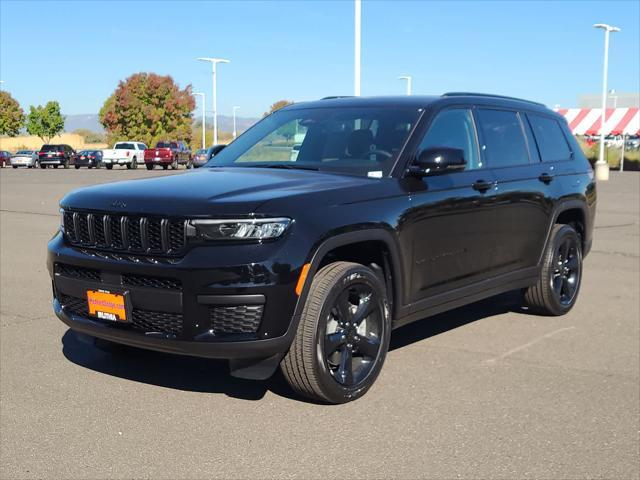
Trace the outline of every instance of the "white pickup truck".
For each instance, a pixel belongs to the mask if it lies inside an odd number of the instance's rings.
[[[147,148],[147,146],[141,142],[127,141],[125,142],[117,142],[112,149],[105,149],[103,152],[103,157],[102,162],[107,169],[112,169],[114,165],[126,165],[127,169],[136,169],[139,164],[144,164],[144,152]]]

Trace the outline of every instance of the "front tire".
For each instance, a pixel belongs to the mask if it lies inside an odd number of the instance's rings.
[[[555,316],[563,315],[570,311],[577,299],[581,283],[582,267],[582,245],[580,237],[572,225],[554,225],[550,239],[544,254],[542,269],[537,283],[525,291],[525,301],[527,305],[533,312],[544,315]]]
[[[75,169],[77,170],[80,169],[80,165],[75,165]]]
[[[372,270],[362,265],[349,262],[337,262],[325,266],[314,276],[295,337],[289,351],[281,363],[282,372],[293,389],[300,394],[316,401],[337,404],[352,401],[364,395],[375,381],[383,365],[389,345],[391,329],[391,320],[384,285]]]
[[[113,168],[113,164],[105,164],[105,165],[107,169],[108,170],[112,170]]]

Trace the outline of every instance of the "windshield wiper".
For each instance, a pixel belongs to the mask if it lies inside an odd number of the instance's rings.
[[[271,164],[253,165],[253,167],[262,168],[269,168],[290,169],[297,169],[317,171],[320,169],[318,167],[290,164],[286,164]]]

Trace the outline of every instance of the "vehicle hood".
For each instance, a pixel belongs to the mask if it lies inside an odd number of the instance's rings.
[[[262,204],[274,202],[281,208],[288,203],[279,200],[294,199],[298,202],[310,201],[310,206],[316,207],[323,203],[327,204],[350,203],[381,197],[381,183],[385,180],[309,171],[256,168],[203,168],[192,172],[149,179],[133,180],[82,188],[71,192],[60,201],[62,208],[68,208],[154,215],[177,216],[245,215],[255,213]],[[301,207],[296,202],[295,208]]]

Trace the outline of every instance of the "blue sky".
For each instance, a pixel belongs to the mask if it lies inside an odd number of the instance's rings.
[[[24,107],[58,99],[65,114],[96,113],[120,80],[141,70],[171,75],[181,86],[192,84],[195,91],[206,91],[210,105],[211,76],[209,66],[194,60],[199,56],[221,56],[232,61],[219,67],[219,114],[230,114],[233,105],[240,106],[239,116],[258,116],[278,99],[305,100],[353,92],[353,1],[224,2],[190,1],[34,1],[0,0],[0,80]],[[619,92],[640,90],[640,1],[551,1],[471,1],[363,1],[363,36],[362,95],[404,94],[405,84],[395,78],[406,73],[413,76],[414,94],[437,94],[447,91],[477,91],[519,96],[553,105],[575,106],[578,94],[600,92],[602,77],[603,31],[592,28],[592,23],[611,23],[623,29],[611,37],[609,85]]]

